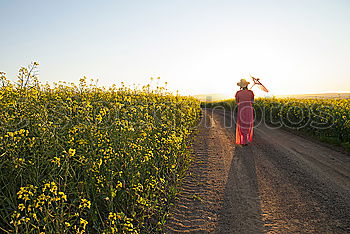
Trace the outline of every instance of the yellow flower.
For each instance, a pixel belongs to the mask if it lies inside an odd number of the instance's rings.
[[[61,198],[66,201],[67,201],[67,197],[64,192],[60,192],[57,194],[61,195]]]
[[[21,203],[21,204],[18,205],[18,209],[22,211],[25,209],[25,205]]]
[[[68,151],[68,155],[71,157],[73,157],[75,155],[76,151],[75,149],[71,149],[71,147]]]
[[[84,207],[90,208],[91,204],[91,202],[89,200],[85,199],[81,199],[81,205],[80,203],[79,208],[86,208]]]
[[[116,220],[117,218],[117,214],[112,212],[110,212],[108,218],[108,219],[112,220]]]
[[[58,157],[54,157],[54,159],[50,161],[57,164],[59,168],[61,165],[61,159]]]
[[[122,188],[123,185],[122,182],[118,181],[116,187],[116,189],[121,188]]]
[[[85,229],[85,228],[88,223],[88,221],[87,221],[82,218],[80,218],[80,224],[84,225],[83,226],[83,229]]]

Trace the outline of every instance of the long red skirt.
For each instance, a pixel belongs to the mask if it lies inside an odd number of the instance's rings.
[[[237,118],[236,129],[236,144],[247,144],[247,143],[252,141],[253,136],[254,118],[254,110],[250,102],[245,102],[243,103],[239,103],[238,108]]]

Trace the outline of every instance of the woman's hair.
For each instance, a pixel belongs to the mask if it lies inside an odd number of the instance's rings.
[[[244,87],[241,87],[241,90],[248,90],[248,86]]]

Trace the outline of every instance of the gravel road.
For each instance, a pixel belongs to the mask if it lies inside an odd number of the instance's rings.
[[[261,125],[254,129],[253,143],[245,147],[235,146],[234,141],[234,126],[231,113],[221,110],[203,109],[203,116],[194,145],[193,162],[183,182],[182,189],[176,200],[165,229],[165,233],[350,233],[350,156],[281,129],[274,129]]]

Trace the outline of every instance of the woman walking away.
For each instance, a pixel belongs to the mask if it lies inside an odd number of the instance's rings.
[[[235,95],[237,106],[238,104],[238,109],[236,127],[236,144],[242,145],[246,146],[248,142],[252,141],[253,134],[254,114],[254,110],[252,104],[254,100],[254,94],[248,87],[249,82],[242,78],[238,84],[236,85],[240,86],[240,90]]]

